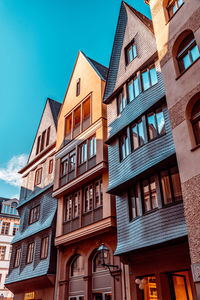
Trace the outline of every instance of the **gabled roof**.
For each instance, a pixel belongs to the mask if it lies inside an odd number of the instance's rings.
[[[56,128],[57,128],[57,125],[58,115],[62,104],[61,103],[49,98],[46,100],[49,101],[50,106],[52,114]]]
[[[108,68],[106,67],[94,60],[85,55],[82,51],[80,51],[85,57],[96,72],[101,78],[102,80],[106,81],[107,78]]]
[[[125,33],[128,19],[128,15],[127,10],[130,10],[139,20],[141,22],[145,25],[151,33],[152,35],[153,31],[153,28],[152,21],[148,18],[132,7],[128,4],[126,2],[122,1],[119,14],[117,26],[114,39],[111,56],[110,61],[107,78],[103,101],[106,103],[109,99],[115,89],[115,86],[117,78],[119,64]]]

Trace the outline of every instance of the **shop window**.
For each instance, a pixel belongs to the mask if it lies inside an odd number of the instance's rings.
[[[181,73],[188,69],[200,56],[199,50],[194,37],[194,35],[192,32],[186,36],[183,40],[179,46],[177,53],[177,60],[179,67],[180,73]]]
[[[149,140],[151,140],[155,138],[164,134],[165,134],[165,124],[164,115],[162,109],[160,109],[153,113],[149,114],[147,117],[148,128],[148,132]]]
[[[17,248],[19,249],[16,249],[15,255],[14,266],[15,268],[19,266],[21,257],[21,248]]]
[[[34,247],[34,243],[35,242],[31,243],[28,245],[27,254],[27,259],[26,260],[27,264],[31,263],[33,261]]]
[[[70,273],[71,277],[79,276],[84,275],[84,258],[81,256],[79,255],[75,257],[71,264]]]
[[[153,176],[149,178],[151,179],[145,180],[142,182],[143,192],[143,200],[144,212],[147,212],[152,210],[156,208],[158,208],[158,196],[157,192],[158,188],[158,185],[156,181],[155,176]]]
[[[138,184],[134,186],[130,189],[128,196],[129,204],[129,208],[130,220],[134,219],[135,218],[140,215],[140,207],[139,190],[139,186]]]
[[[134,41],[134,39],[125,49],[125,53],[126,63],[127,65],[135,59],[137,55],[136,45]]]
[[[119,115],[122,111],[123,111],[126,106],[126,104],[127,104],[124,96],[124,92],[123,91],[119,93],[117,97],[117,109]]]
[[[35,175],[35,186],[41,184],[42,172],[42,168],[40,168],[36,170]]]
[[[120,151],[120,159],[122,160],[126,158],[129,154],[130,153],[129,148],[129,139],[127,133],[128,132],[123,132],[125,133],[121,134],[119,141]]]
[[[8,222],[4,222],[2,223],[1,234],[5,235],[9,235],[10,223]]]
[[[139,284],[139,288],[141,291],[143,295],[143,299],[146,300],[158,300],[158,294],[157,290],[156,277],[154,276],[146,276],[140,279],[136,279],[136,283]]]
[[[168,3],[167,9],[169,17],[170,19],[182,5],[183,4],[183,0],[170,0]]]
[[[179,272],[174,272],[169,274],[169,279],[171,290],[171,295],[172,299],[181,300],[193,300],[192,292],[191,287],[188,271],[177,271]]]
[[[0,261],[5,260],[6,246],[0,246]]]
[[[40,254],[40,258],[42,259],[46,259],[48,255],[49,240],[49,236],[45,236],[47,237],[42,238],[41,245]]]
[[[29,224],[31,224],[39,220],[40,212],[40,205],[38,205],[36,206],[30,210]]]
[[[97,272],[102,271],[107,269],[106,266],[102,266],[102,253],[98,251],[95,255],[93,259],[93,272]],[[105,264],[110,264],[110,252],[105,252],[104,254],[104,258]]]
[[[195,104],[192,110],[191,117],[191,121],[192,125],[195,138],[196,144],[199,145],[200,143],[200,99],[198,99],[198,100]]]

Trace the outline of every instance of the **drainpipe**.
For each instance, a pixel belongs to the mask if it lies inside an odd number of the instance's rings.
[[[125,266],[123,263],[123,272],[124,286],[124,300],[128,299],[127,298],[126,289],[126,279],[125,270]]]
[[[58,279],[59,265],[59,248],[57,248],[57,257],[56,272],[56,278],[55,287],[54,296],[54,300],[57,300],[57,295],[58,283]]]

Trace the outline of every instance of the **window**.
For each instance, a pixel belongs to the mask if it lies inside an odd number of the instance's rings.
[[[21,248],[17,248],[19,249],[16,249],[15,256],[14,267],[18,267],[20,263],[21,253]]]
[[[168,170],[163,171],[160,173],[162,189],[163,196],[163,200],[165,205],[174,202],[181,201],[182,199],[182,194],[180,178],[179,175],[177,166]]]
[[[61,177],[66,175],[70,173],[75,170],[76,160],[76,153],[74,149],[73,151],[72,151],[61,160]]]
[[[27,264],[32,262],[33,261],[34,247],[34,242],[33,242],[29,244],[28,243],[27,258],[26,260]]]
[[[192,125],[195,138],[197,146],[199,143],[200,145],[200,99],[198,99],[198,100],[195,104],[192,110],[191,117],[191,121]]]
[[[150,300],[152,299],[157,300],[159,299],[158,296],[156,280],[156,277],[152,275],[150,276],[146,276],[140,279],[141,283],[141,286],[142,284],[143,288],[140,293],[144,294],[142,299],[146,300]]]
[[[142,72],[142,84],[144,92],[146,90],[157,83],[158,81],[156,69],[153,65],[151,68],[147,69],[146,70]]]
[[[79,216],[80,208],[80,193],[79,191],[65,198],[64,213],[64,222],[66,222],[76,218]]]
[[[70,114],[65,120],[65,138],[71,138],[72,123],[72,114]]]
[[[183,0],[170,0],[168,3],[168,7],[167,7],[169,18],[171,18],[181,6],[183,4]]]
[[[134,219],[135,218],[140,215],[139,197],[139,185],[136,185],[132,187],[130,191],[128,196],[129,198],[129,206],[130,220]]]
[[[41,136],[39,136],[37,140],[37,145],[36,152],[36,156],[39,152],[40,146],[40,142]]]
[[[190,276],[188,271],[175,271],[177,272],[173,272],[169,273],[169,280],[171,288],[171,299],[184,300],[191,300],[193,299],[191,286],[190,281]]]
[[[4,222],[2,223],[1,234],[5,235],[9,235],[10,223],[6,222]]]
[[[126,105],[126,102],[123,91],[118,95],[117,100],[118,114],[120,114],[124,109]]]
[[[193,33],[190,33],[181,43],[178,49],[177,54],[177,59],[179,67],[179,69],[181,73],[188,69],[190,65],[191,65],[200,57],[199,50],[196,43]]]
[[[97,272],[102,271],[108,269],[104,266],[102,266],[102,254],[101,252],[97,252],[94,257],[93,260],[93,272]],[[104,254],[104,258],[105,264],[110,264],[110,254],[109,252],[105,252]]]
[[[128,136],[126,132],[124,132],[120,137],[120,159],[122,160],[128,156],[130,152],[129,151],[129,141]]]
[[[75,108],[74,115],[74,128],[76,128],[80,126],[81,118],[81,106],[79,106],[76,110]]]
[[[83,123],[86,119],[90,118],[90,98],[89,98],[84,102],[83,103]]]
[[[102,206],[103,198],[103,192],[102,179],[100,179],[92,183],[84,188],[84,212],[88,212],[92,210],[101,206]]]
[[[68,221],[72,219],[72,196],[70,196],[66,198],[65,201],[65,212],[64,221]]]
[[[10,214],[18,215],[16,214],[18,214],[17,211],[16,206],[17,208],[17,202],[13,202],[11,203]]]
[[[158,136],[165,134],[165,124],[164,115],[162,109],[160,109],[155,112],[156,113],[152,113],[147,116],[148,130],[149,140],[151,140],[157,137]]]
[[[133,125],[132,125],[131,129],[132,139],[132,150],[134,150],[141,146],[145,143],[144,128],[142,120],[141,120],[137,123]]]
[[[40,184],[41,183],[42,173],[42,168],[40,168],[36,170],[35,175],[35,186]]]
[[[80,94],[80,77],[77,81],[76,86],[76,96],[79,96]]]
[[[43,259],[47,258],[48,254],[49,238],[49,236],[45,237],[44,237],[41,242],[41,247],[40,258]]]
[[[133,101],[141,92],[140,79],[139,75],[135,77],[128,83],[128,92],[129,102]]]
[[[96,155],[96,136],[94,136],[90,138],[89,141],[89,158],[91,158]]]
[[[101,179],[95,182],[95,208],[100,207],[102,205],[103,197],[103,192],[102,179]]]
[[[53,171],[53,160],[52,158],[49,162],[49,173],[50,175]]]
[[[40,212],[40,205],[37,206],[31,209],[30,214],[29,220],[29,224],[31,224],[39,220]]]
[[[0,246],[0,261],[5,260],[6,246]]]
[[[150,177],[152,178],[143,181],[142,184],[143,194],[143,198],[144,212],[147,212],[154,209],[158,207],[158,199],[157,190],[158,184],[156,183],[155,176]]]
[[[84,296],[72,296],[68,298],[70,299],[68,300],[84,300]]]
[[[19,228],[19,225],[18,224],[14,224],[13,229],[13,234],[14,236],[17,232]]]
[[[45,143],[46,130],[42,132],[41,141],[40,152],[43,151]]]
[[[46,148],[49,144],[50,138],[50,127],[48,127],[47,131],[46,144]]]
[[[135,57],[136,59],[137,53],[136,49],[136,45],[133,40],[125,49],[126,63],[127,65],[134,60]]]
[[[9,214],[10,210],[10,205],[4,204],[3,207],[3,213],[5,213]]]
[[[87,141],[86,141],[80,145],[79,148],[79,165],[85,163],[87,160]]]
[[[72,261],[71,268],[71,275],[72,277],[77,276],[84,275],[84,261],[83,257],[79,255],[80,256],[76,256],[74,260]]]
[[[92,210],[93,208],[93,186],[92,184],[88,186],[84,189],[84,212],[88,212]]]

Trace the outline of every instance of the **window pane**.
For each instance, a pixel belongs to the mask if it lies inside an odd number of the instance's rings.
[[[161,171],[161,176],[162,190],[163,194],[164,204],[167,204],[172,202],[172,196],[169,177],[168,171],[163,171],[162,173]]]
[[[144,205],[144,209],[146,213],[148,211],[151,210],[151,204],[150,195],[149,184],[147,180],[146,180],[144,181],[143,182],[143,189]]]
[[[183,4],[183,0],[178,0],[178,7],[179,7]]]
[[[136,45],[133,45],[132,47],[133,55],[134,59],[137,55],[136,48]]]
[[[124,159],[129,153],[129,143],[128,138],[126,134],[125,134],[121,136],[120,141],[120,145],[121,159]]]
[[[170,169],[171,174],[173,189],[174,195],[174,199],[175,201],[179,201],[182,200],[182,195],[181,184],[179,175],[177,167]]]
[[[161,135],[165,133],[165,124],[164,115],[162,111],[157,111],[156,113],[156,117],[158,132],[159,135]]]
[[[133,59],[132,47],[130,47],[128,51],[128,57],[130,63]]]
[[[117,101],[118,103],[118,112],[121,113],[125,107],[126,105],[126,103],[123,92],[119,94],[118,97]]]
[[[83,121],[88,118],[90,117],[90,99],[86,100],[83,104]]]
[[[137,124],[133,126],[132,129],[132,137],[133,149],[139,148],[137,147],[139,146],[138,139]]]
[[[138,123],[138,130],[139,140],[139,144],[140,146],[144,144],[144,133],[143,122],[142,121]]]
[[[147,117],[148,124],[148,128],[149,138],[150,140],[156,137],[157,136],[157,132],[155,120],[154,114],[152,114]]]
[[[79,106],[74,112],[74,127],[76,127],[80,125],[80,121],[81,111],[81,107]]]
[[[176,3],[174,3],[172,10],[173,8],[173,15],[177,10]]]
[[[137,97],[140,93],[139,82],[139,78],[137,77],[134,81],[134,89],[135,97]]]
[[[149,76],[148,71],[142,73],[143,88],[145,90],[149,88],[150,86]]]
[[[193,128],[195,135],[197,145],[198,144],[200,144],[200,119],[194,122],[196,123],[193,124]]]
[[[200,56],[199,51],[197,45],[194,45],[196,46],[192,49],[191,50],[191,54],[193,62]]]
[[[158,81],[157,75],[156,68],[152,68],[151,70],[150,68],[150,72],[151,84],[152,85],[156,84]]]
[[[157,208],[158,206],[158,201],[156,187],[156,183],[155,178],[154,176],[150,178],[150,187],[151,191],[152,205],[152,209]]]
[[[186,69],[191,65],[191,61],[188,52],[183,58],[184,68]]]
[[[85,274],[84,273],[84,260],[82,256],[78,256],[72,263],[71,268],[71,276],[76,276]]]
[[[129,82],[128,88],[129,98],[130,103],[134,98],[133,87],[133,83],[132,80],[130,84]]]
[[[138,186],[136,187],[131,189],[130,196],[130,218],[133,219],[138,216],[139,216],[139,203],[138,190]]]

